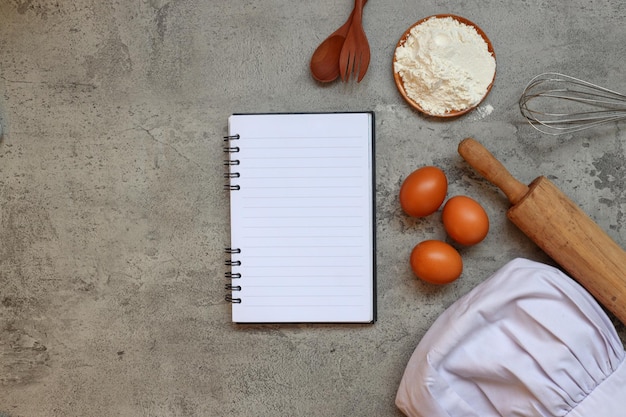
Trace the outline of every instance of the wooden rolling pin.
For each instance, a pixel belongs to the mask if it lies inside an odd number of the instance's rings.
[[[466,138],[458,145],[458,152],[472,167],[486,179],[503,191],[512,205],[506,215],[513,223],[594,296],[603,305],[617,317],[622,323],[626,324],[626,252],[614,241],[587,215],[550,181],[544,176],[538,177],[528,186],[515,179],[507,170],[490,152],[474,139]]]

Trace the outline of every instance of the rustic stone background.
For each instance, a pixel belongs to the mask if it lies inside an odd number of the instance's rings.
[[[516,103],[526,82],[541,71],[560,71],[626,92],[624,72],[626,10],[618,0],[575,0],[566,4],[540,0],[464,2],[393,0],[369,0],[363,21],[373,53],[369,71],[362,83],[319,85],[309,76],[308,61],[317,44],[344,22],[352,6],[351,1],[151,0],[119,1],[6,0],[0,3],[0,251],[0,415],[14,417],[161,416],[399,416],[393,401],[407,359],[426,330],[444,309],[512,258],[522,256],[549,263],[549,259],[505,219],[507,200],[463,163],[455,152],[458,141],[470,135],[482,141],[524,183],[545,173],[623,246],[626,242],[626,194],[624,164],[624,123],[557,139],[534,132],[521,117]],[[375,110],[377,125],[378,322],[371,326],[232,326],[229,305],[224,302],[224,246],[228,240],[228,197],[222,189],[222,142],[228,115],[234,112],[335,111]],[[440,13],[455,13],[478,23],[492,40],[498,61],[496,85],[481,107],[459,119],[441,121],[425,118],[408,107],[394,87],[390,64],[396,42],[407,27],[423,17]],[[450,178],[450,195],[466,194],[482,202],[493,226],[485,242],[462,251],[466,271],[458,282],[439,289],[414,279],[407,261],[412,246],[427,238],[446,239],[438,214],[419,221],[407,219],[400,211],[396,196],[403,176],[426,163],[441,166]],[[616,321],[621,337],[625,328]]]

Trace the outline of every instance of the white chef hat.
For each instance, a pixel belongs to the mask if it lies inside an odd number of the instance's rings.
[[[586,290],[556,268],[524,259],[515,259],[453,304],[438,318],[422,339],[408,362],[396,396],[396,405],[408,416],[432,417],[551,416],[584,417],[613,417],[626,415],[626,371],[624,348],[609,318]]]

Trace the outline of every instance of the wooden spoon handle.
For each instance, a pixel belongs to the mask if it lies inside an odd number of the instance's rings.
[[[474,139],[470,138],[466,138],[459,143],[458,148],[458,152],[472,167],[486,179],[504,192],[511,204],[516,205],[529,191],[529,187],[516,179],[511,175],[501,162],[494,157],[487,149]]]

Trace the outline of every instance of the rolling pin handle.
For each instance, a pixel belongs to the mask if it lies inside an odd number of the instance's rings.
[[[459,154],[479,173],[486,179],[501,190],[506,196],[512,205],[517,204],[529,191],[529,187],[516,179],[511,175],[501,162],[496,159],[487,149],[474,139],[470,138],[466,138],[459,143],[458,150]]]

